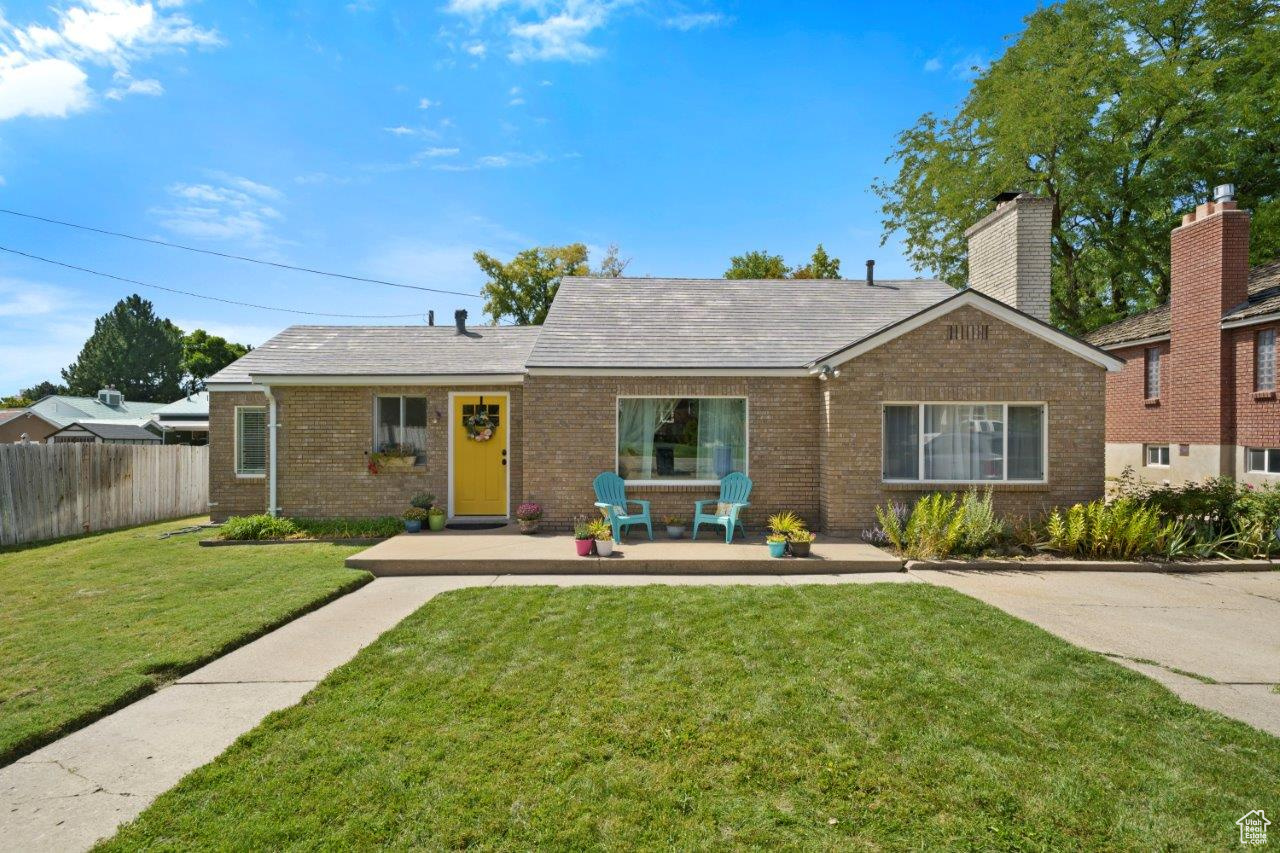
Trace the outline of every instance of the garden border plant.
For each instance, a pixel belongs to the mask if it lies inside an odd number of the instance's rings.
[[[330,519],[302,519],[259,514],[247,516],[232,516],[217,527],[216,538],[201,540],[200,545],[205,546],[324,543],[333,544],[368,544],[386,539],[404,531],[403,520],[394,517]]]

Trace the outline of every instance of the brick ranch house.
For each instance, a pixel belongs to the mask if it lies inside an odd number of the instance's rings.
[[[1171,234],[1170,301],[1158,307],[1094,331],[1087,340],[1126,360],[1125,368],[1107,377],[1106,450],[1107,477],[1116,477],[1128,467],[1146,481],[1179,483],[1226,475],[1253,485],[1280,483],[1280,406],[1276,394],[1276,338],[1280,325],[1280,262],[1249,269],[1250,214],[1237,208],[1230,184],[1216,190],[1215,200],[1197,206]]]
[[[651,499],[655,518],[691,515],[693,500],[715,496],[719,477],[740,469],[755,481],[746,524],[758,530],[769,513],[790,508],[827,533],[853,534],[873,523],[876,503],[975,484],[993,487],[1001,512],[1023,514],[1098,497],[1104,488],[1102,407],[1107,372],[1121,369],[1121,360],[1048,325],[1051,201],[1007,194],[992,213],[969,230],[972,282],[960,292],[940,281],[753,281],[565,278],[542,327],[466,327],[462,311],[456,327],[291,327],[210,379],[210,493],[213,518],[270,511],[300,517],[397,515],[416,491],[432,492],[453,517],[508,517],[523,499],[543,504],[547,526],[564,529],[577,516],[594,513],[591,480],[602,471],[618,471],[628,482],[629,496]],[[369,471],[370,455],[388,445],[408,445],[415,456],[410,467]],[[464,419],[485,412],[496,422],[482,442]]]

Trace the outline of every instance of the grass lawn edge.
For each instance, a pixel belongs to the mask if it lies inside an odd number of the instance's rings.
[[[217,649],[181,665],[161,671],[147,673],[151,681],[125,693],[114,700],[92,709],[53,728],[33,734],[0,751],[0,770],[39,749],[89,725],[155,692],[191,672],[282,627],[287,624],[361,588],[375,579],[373,575],[363,570],[352,570],[352,578],[348,583],[283,615],[276,619],[230,640]],[[43,544],[105,533],[115,533],[129,528],[115,529],[42,542]],[[158,522],[149,522],[143,526],[149,526]]]

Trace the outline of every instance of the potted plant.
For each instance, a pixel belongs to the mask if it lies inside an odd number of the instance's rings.
[[[434,504],[435,500],[434,495],[424,492],[419,492],[410,499],[410,506],[425,510],[429,510]]]
[[[816,534],[804,529],[799,529],[788,534],[787,539],[789,549],[793,556],[802,558],[810,556],[811,543],[816,539]]]
[[[783,539],[785,552],[787,542],[792,534],[805,529],[805,522],[792,511],[783,511],[769,517],[767,523],[771,537],[779,536]]]
[[[770,556],[776,558],[781,558],[785,556],[787,545],[787,537],[780,534],[769,534],[766,539],[769,550]]]
[[[402,516],[406,532],[413,533],[420,532],[422,528],[422,522],[428,520],[428,511],[418,507],[411,507],[403,512]]]
[[[585,522],[579,522],[575,524],[574,535],[576,549],[578,556],[584,557],[591,556],[593,551],[593,547],[595,543],[594,534],[589,523]]]
[[[606,519],[601,518],[591,521],[588,526],[593,536],[597,556],[604,557],[612,556],[614,545],[612,527]]]
[[[537,532],[539,527],[539,522],[543,514],[542,506],[534,502],[525,502],[518,506],[515,514],[518,522],[519,531],[523,534],[533,534]]]
[[[664,517],[664,522],[667,534],[670,539],[679,539],[684,535],[686,521],[681,517],[672,515]]]
[[[427,512],[428,517],[427,519],[430,531],[440,531],[444,529],[446,520],[446,513],[444,509],[438,506],[433,505]]]

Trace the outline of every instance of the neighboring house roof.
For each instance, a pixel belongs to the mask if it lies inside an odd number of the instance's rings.
[[[936,280],[888,280],[869,285],[862,280],[757,280],[629,278],[602,279],[564,278],[528,361],[529,368],[734,369],[796,369],[955,294],[955,288]]]
[[[256,377],[398,376],[522,374],[539,326],[471,326],[465,335],[459,335],[453,326],[291,326],[205,381],[209,385],[252,383]]]
[[[109,406],[101,402],[95,397],[81,397],[65,395],[49,395],[32,404],[28,409],[54,426],[62,427],[76,421],[128,418],[145,418],[164,404],[149,402],[123,402],[118,406]]]
[[[1096,346],[1112,348],[1125,344],[1165,337],[1171,333],[1171,317],[1170,306],[1167,302],[1145,312],[1108,324],[1086,335],[1085,339]],[[1244,321],[1280,312],[1280,261],[1250,269],[1247,300],[1224,313],[1222,322]]]
[[[105,440],[139,440],[157,442],[161,441],[161,437],[146,429],[142,424],[148,421],[137,422],[92,420],[88,420],[80,422],[74,422],[59,430],[55,436],[73,429],[86,431]]]
[[[27,409],[4,409],[0,411],[0,424],[4,423],[26,413]]]
[[[209,399],[207,391],[201,391],[182,398],[172,403],[160,406],[152,412],[152,416],[159,420],[178,418],[189,418],[194,419],[207,418],[209,414]]]

